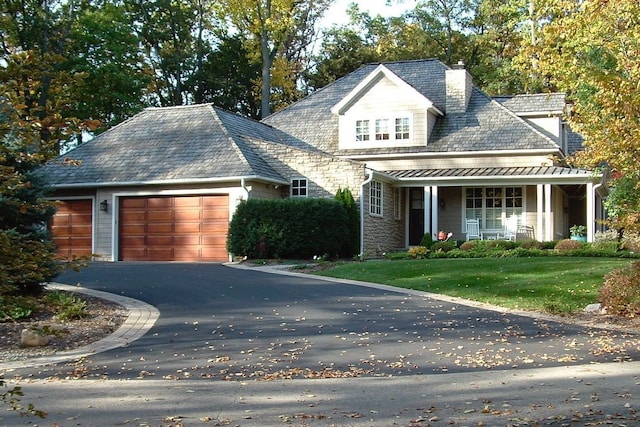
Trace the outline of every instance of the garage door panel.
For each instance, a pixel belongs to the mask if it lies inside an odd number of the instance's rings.
[[[228,195],[204,196],[193,196],[132,197],[122,199],[120,217],[120,259],[126,260],[185,261],[225,261],[229,258],[226,249],[226,237],[228,230]],[[128,201],[136,199],[135,203]]]
[[[52,239],[56,247],[57,256],[68,260],[74,256],[89,256],[92,252],[92,238],[93,230],[92,226],[93,216],[93,203],[91,199],[83,199],[81,200],[68,200],[56,201],[56,211],[50,224],[50,230],[52,234]]]
[[[176,247],[186,247],[193,246],[200,247],[202,238],[200,235],[187,235],[185,236],[175,236],[174,243]]]
[[[125,247],[120,250],[120,255],[124,260],[135,261],[145,261],[147,256],[146,251],[143,247]]]
[[[160,236],[148,235],[146,238],[146,245],[149,246],[156,247],[169,246],[169,247],[174,245],[174,236]]]
[[[146,199],[147,203],[146,207],[150,209],[173,208],[173,199],[175,198],[169,197],[152,197]]]
[[[143,235],[136,236],[132,235],[121,236],[120,241],[121,247],[126,248],[136,248],[140,247],[141,248],[146,246],[146,237]]]
[[[186,221],[193,222],[199,222],[201,219],[201,212],[198,210],[193,211],[179,210],[175,212],[175,220],[178,222]]]
[[[160,261],[173,260],[175,259],[174,254],[174,249],[171,247],[167,248],[157,247],[147,247],[147,256],[149,261]]]
[[[200,233],[200,224],[198,223],[177,223],[173,226],[175,227],[174,229],[176,234],[189,234]]]
[[[210,223],[202,224],[202,232],[206,234],[221,234],[225,236],[225,239],[228,231],[228,225],[226,222],[222,224],[220,223]]]
[[[146,220],[146,216],[145,211],[133,210],[129,210],[121,206],[121,219],[129,223],[135,222],[144,223]]]
[[[124,199],[120,199],[120,207],[123,208],[129,209],[133,209],[137,208],[142,210],[146,209],[146,200],[142,198],[128,198]]]
[[[149,210],[147,213],[147,217],[148,221],[153,222],[172,222],[174,218],[173,217],[174,212],[171,210]]]
[[[202,241],[202,245],[205,246],[225,247],[226,245],[226,236],[203,236]]]
[[[189,208],[200,207],[202,203],[203,198],[198,196],[199,197],[178,197],[174,198],[174,206],[179,209],[179,208],[184,207]]]
[[[225,210],[228,206],[228,197],[210,196],[206,196],[202,198],[202,206],[205,207],[216,207],[225,208]]]
[[[226,209],[222,210],[206,210],[202,212],[202,218],[205,220],[216,220],[227,219],[228,217],[228,211],[229,210]]]
[[[149,234],[171,234],[173,231],[173,224],[171,223],[154,223],[152,224],[148,224],[147,226],[147,230]]]
[[[142,223],[126,224],[128,223],[122,224],[121,222],[120,231],[121,235],[127,236],[132,235],[143,235],[146,233],[147,227]]]

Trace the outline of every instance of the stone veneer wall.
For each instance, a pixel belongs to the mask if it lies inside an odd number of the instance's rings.
[[[365,230],[364,235],[364,257],[376,257],[392,250],[405,247],[404,234],[405,224],[403,220],[396,220],[394,217],[394,193],[393,188],[389,183],[383,182],[383,216],[374,216],[369,213],[369,207],[370,185],[365,186],[364,202],[364,226]],[[401,218],[405,218],[404,205],[404,201],[401,197]]]
[[[309,183],[309,197],[320,198],[333,198],[339,188],[349,188],[358,203],[360,195],[361,184],[366,180],[365,167],[362,163],[345,160],[319,152],[303,150],[283,145],[269,144],[268,148],[265,143],[253,142],[260,153],[260,157],[264,160],[284,178],[289,180],[293,178],[307,178]]]

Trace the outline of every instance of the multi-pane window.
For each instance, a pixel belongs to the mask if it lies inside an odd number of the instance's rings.
[[[375,140],[389,140],[390,136],[389,119],[375,119]]]
[[[395,118],[395,139],[400,140],[409,139],[410,132],[409,117],[404,117],[402,118]]]
[[[378,141],[408,141],[411,137],[411,121],[409,116],[398,117],[363,119],[355,120],[355,141],[359,142]]]
[[[308,183],[307,179],[303,178],[297,178],[291,180],[291,197],[307,197],[308,193]]]
[[[366,141],[370,140],[370,131],[369,120],[357,120],[356,123],[356,141]]]
[[[369,197],[370,214],[377,216],[383,216],[383,187],[381,182],[375,181],[370,182],[370,199]]]
[[[479,219],[481,229],[494,230],[500,230],[504,229],[508,219],[515,217],[518,219],[518,223],[521,223],[524,203],[524,195],[522,187],[474,187],[465,189],[465,213],[466,219]]]

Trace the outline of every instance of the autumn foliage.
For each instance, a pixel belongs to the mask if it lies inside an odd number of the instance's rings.
[[[551,90],[566,91],[573,106],[569,119],[572,127],[584,137],[584,151],[576,153],[572,161],[574,165],[611,170],[612,196],[607,205],[614,227],[631,231],[640,231],[639,213],[640,169],[640,95],[638,84],[640,77],[640,3],[636,0],[587,0],[580,2],[573,0],[542,0],[535,2],[533,32],[530,44],[519,58],[523,70],[533,74]]]

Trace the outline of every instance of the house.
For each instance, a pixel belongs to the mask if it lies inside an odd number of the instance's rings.
[[[579,147],[579,138],[564,123],[565,98],[563,94],[525,95],[493,99],[474,86],[464,66],[448,67],[436,59],[369,64],[258,123],[207,104],[164,108],[149,108],[65,155],[74,162],[57,161],[43,168],[52,183],[59,208],[51,227],[61,256],[93,253],[104,260],[149,260],[228,261],[225,245],[228,223],[239,201],[247,198],[332,197],[339,188],[350,188],[361,208],[362,253],[373,254],[418,244],[426,232],[436,238],[439,229],[454,233],[454,239],[465,239],[465,219],[478,219],[485,237],[497,237],[510,222],[526,228],[539,241],[564,238],[572,224],[587,224],[590,241],[603,214],[602,199],[607,193],[601,175],[563,165],[564,156]]]

